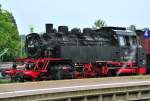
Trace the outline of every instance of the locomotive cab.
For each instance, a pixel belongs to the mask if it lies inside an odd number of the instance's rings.
[[[124,46],[131,47],[137,47],[138,45],[136,35],[131,34],[133,35],[128,36],[130,35],[118,35],[118,39],[120,47],[126,47]],[[132,33],[132,32],[131,31],[131,33]]]

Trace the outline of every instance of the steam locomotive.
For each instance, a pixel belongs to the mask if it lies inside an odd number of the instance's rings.
[[[84,28],[82,32],[79,28],[74,28],[69,31],[67,26],[59,26],[57,30],[53,28],[53,24],[46,24],[46,33],[41,34],[35,33],[31,33],[26,36],[25,46],[25,50],[28,58],[22,59],[18,59],[18,61],[22,61],[26,63],[25,70],[15,72],[14,76],[15,80],[19,80],[22,81],[30,79],[31,80],[41,80],[52,79],[81,78],[86,78],[106,76],[126,75],[145,74],[147,70],[146,65],[146,57],[145,50],[140,43],[138,37],[139,37],[135,31],[130,31],[123,27],[102,27],[101,29],[95,30],[88,28]]]
[[[68,31],[68,27],[66,26],[59,26],[57,32],[53,29],[53,25],[51,24],[47,24],[46,27],[46,33],[42,34],[32,33],[26,36],[25,48],[26,50],[27,56],[30,58],[47,58],[45,57],[59,58],[70,59],[74,61],[72,62],[79,63],[88,63],[98,61],[120,61],[126,59],[130,56],[132,51],[134,51],[134,55],[133,58],[139,57],[137,58],[139,59],[135,61],[139,61],[139,65],[142,65],[142,63],[145,57],[140,55],[144,54],[144,53],[143,49],[138,46],[140,46],[138,42],[136,33],[131,31],[127,31],[126,28],[114,27],[104,27],[98,30],[93,30],[90,28],[84,28],[82,33],[80,29],[76,28],[71,29],[71,31]]]

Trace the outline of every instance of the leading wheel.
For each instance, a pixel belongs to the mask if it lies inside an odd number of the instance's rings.
[[[24,82],[24,76],[23,72],[20,72],[16,73],[16,74],[14,78],[15,82]]]

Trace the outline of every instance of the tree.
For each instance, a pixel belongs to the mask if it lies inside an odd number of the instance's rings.
[[[99,19],[95,21],[93,26],[92,27],[94,30],[99,29],[102,27],[103,27],[107,26],[104,20]]]
[[[13,59],[19,55],[20,41],[19,33],[18,31],[16,22],[13,15],[11,14],[13,13],[8,12],[8,11],[1,8],[1,5],[0,8],[0,51],[1,53],[4,49],[8,48],[8,49],[7,53],[3,55],[3,60],[11,60]]]
[[[34,31],[34,26],[33,25],[29,25],[30,31],[30,33],[33,33]]]

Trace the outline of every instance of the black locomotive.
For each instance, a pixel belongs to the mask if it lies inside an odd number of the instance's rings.
[[[79,28],[74,28],[69,31],[67,26],[59,26],[57,30],[53,28],[53,24],[46,24],[46,33],[41,34],[35,33],[31,33],[26,36],[25,47],[27,58],[21,59],[16,60],[18,61],[22,61],[26,64],[23,70],[14,69],[4,70],[3,74],[11,75],[12,81],[20,80],[18,81],[31,80],[33,81],[38,80],[60,79],[73,78],[78,78],[76,79],[85,78],[101,77],[108,76],[125,75],[146,74],[149,69],[146,67],[145,52],[144,48],[139,43],[140,34],[135,33],[137,32],[126,30],[126,28],[118,27],[103,27],[97,30],[93,30],[90,28],[84,28],[82,32]]]
[[[68,31],[68,27],[66,26],[59,26],[57,31],[53,28],[53,24],[46,24],[46,33],[41,34],[33,33],[30,34],[26,36],[25,48],[26,50],[27,56],[30,58],[47,58],[45,57],[59,58],[70,59],[74,61],[72,62],[79,63],[88,63],[98,61],[121,61],[132,60],[139,61],[137,62],[140,67],[144,64],[145,58],[144,51],[140,46],[138,42],[136,33],[132,31],[127,31],[126,28],[118,27],[104,27],[98,30],[93,30],[90,28],[84,28],[82,33],[80,29],[76,28],[71,29],[71,31]]]

